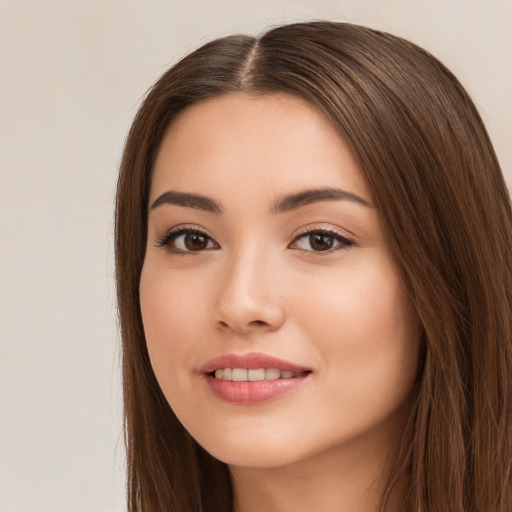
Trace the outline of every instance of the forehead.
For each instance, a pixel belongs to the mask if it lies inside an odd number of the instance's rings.
[[[201,101],[187,108],[176,117],[165,134],[155,163],[151,191],[152,198],[167,188],[174,188],[206,193],[216,192],[230,194],[249,185],[255,186],[258,191],[272,193],[275,189],[291,191],[298,188],[325,186],[342,187],[356,193],[367,194],[366,186],[356,161],[345,141],[323,113],[316,107],[305,100],[290,94],[279,93],[259,96],[237,93]]]

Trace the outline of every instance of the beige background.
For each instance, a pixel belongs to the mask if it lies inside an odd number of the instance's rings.
[[[125,135],[143,92],[175,59],[209,39],[235,32],[257,33],[266,25],[302,19],[321,18],[350,21],[385,30],[415,41],[442,59],[460,78],[476,101],[491,134],[508,181],[512,184],[512,158],[510,139],[512,119],[512,58],[512,2],[508,0],[337,0],[219,0],[155,1],[129,0],[0,0],[0,512],[102,512],[123,510],[123,469],[117,339],[113,286],[112,241],[112,209],[116,172]]]

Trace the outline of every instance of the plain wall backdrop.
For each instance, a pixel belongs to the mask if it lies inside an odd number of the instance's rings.
[[[117,169],[126,132],[146,89],[172,62],[210,39],[237,32],[256,34],[270,24],[321,18],[358,23],[405,37],[429,50],[454,71],[475,100],[487,126],[509,183],[512,179],[511,125],[512,121],[512,0],[186,0],[0,0],[0,512],[109,512],[124,510],[124,464],[113,264],[113,202]]]

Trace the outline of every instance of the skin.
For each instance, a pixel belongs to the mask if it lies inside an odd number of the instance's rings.
[[[167,131],[156,160],[151,184],[147,247],[140,285],[141,309],[152,367],[167,399],[182,424],[207,451],[231,467],[236,511],[377,511],[386,455],[404,423],[417,372],[419,353],[419,324],[386,246],[378,215],[358,165],[344,140],[316,107],[292,95],[249,96],[239,93],[202,101],[181,112]],[[212,358],[228,353],[242,354],[258,351],[312,369],[312,373],[297,389],[272,401],[254,405],[231,404],[212,395],[199,368]],[[277,214],[271,208],[282,195],[326,187],[342,189],[358,196],[367,204],[344,198],[317,201]],[[170,189],[214,198],[223,211],[217,214],[188,206],[165,203],[151,209],[155,200]],[[164,246],[160,242],[171,228],[183,226],[206,233],[206,249],[191,251],[182,236]],[[315,250],[306,232],[321,229],[336,232],[331,250]]]

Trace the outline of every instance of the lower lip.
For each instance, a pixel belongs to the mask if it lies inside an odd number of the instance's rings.
[[[265,381],[257,381],[241,382],[227,381],[207,375],[205,379],[210,389],[218,398],[231,403],[245,405],[254,405],[270,401],[278,398],[296,389],[308,380],[310,373],[302,376],[289,379],[280,379]]]

